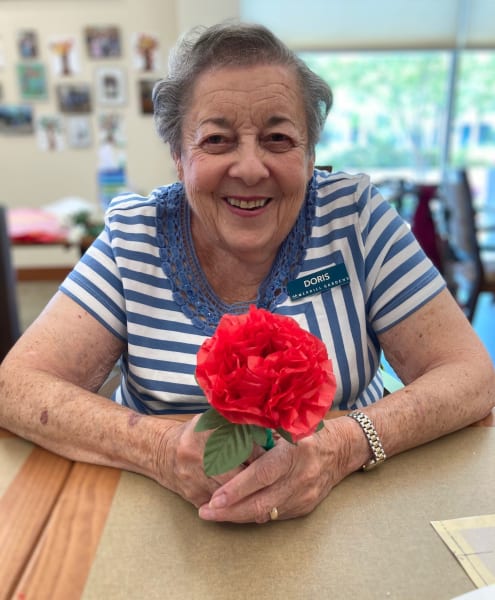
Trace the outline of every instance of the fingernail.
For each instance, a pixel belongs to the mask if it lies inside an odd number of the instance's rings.
[[[213,518],[213,513],[208,506],[202,506],[201,508],[200,506],[198,513],[200,518],[201,518],[205,520],[212,520]]]
[[[221,493],[221,494],[212,497],[210,501],[208,506],[213,509],[224,508],[227,504],[227,498],[225,494]]]

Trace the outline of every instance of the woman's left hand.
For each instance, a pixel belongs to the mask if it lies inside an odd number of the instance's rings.
[[[296,445],[290,444],[282,438],[278,439],[274,448],[264,453],[241,472],[214,492],[208,504],[204,504],[199,511],[199,516],[205,520],[224,521],[243,523],[250,522],[263,523],[271,520],[270,512],[276,507],[275,518],[288,519],[304,515],[312,511],[328,494],[333,487],[349,474],[348,468],[350,451],[350,440],[341,424],[342,418],[325,422],[325,427],[315,434],[302,440]]]

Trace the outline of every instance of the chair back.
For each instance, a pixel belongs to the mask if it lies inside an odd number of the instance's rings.
[[[472,320],[481,284],[484,278],[483,265],[477,236],[476,221],[476,215],[472,192],[467,173],[465,169],[451,169],[446,172],[442,188],[445,214],[445,221],[449,250],[449,255],[446,259],[445,275],[449,286],[470,320]]]
[[[16,282],[11,257],[10,240],[9,240],[5,207],[0,206],[0,363],[18,338],[20,334],[16,290]]]

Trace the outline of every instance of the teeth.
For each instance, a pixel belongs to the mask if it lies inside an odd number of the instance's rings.
[[[268,198],[264,199],[252,200],[249,201],[232,198],[226,198],[227,202],[232,206],[237,207],[243,209],[252,209],[259,208],[265,206],[269,199]]]

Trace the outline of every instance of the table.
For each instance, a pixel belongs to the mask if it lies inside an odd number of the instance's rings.
[[[430,525],[430,521],[493,513],[495,492],[492,462],[495,455],[495,411],[481,423],[394,457],[370,473],[355,473],[342,482],[311,515],[299,519],[256,525],[219,524],[200,521],[194,508],[173,493],[144,477],[115,469],[67,461],[0,429],[0,598],[63,600],[141,599],[165,598],[193,600],[317,598],[348,599],[450,599],[475,588],[471,581]]]

